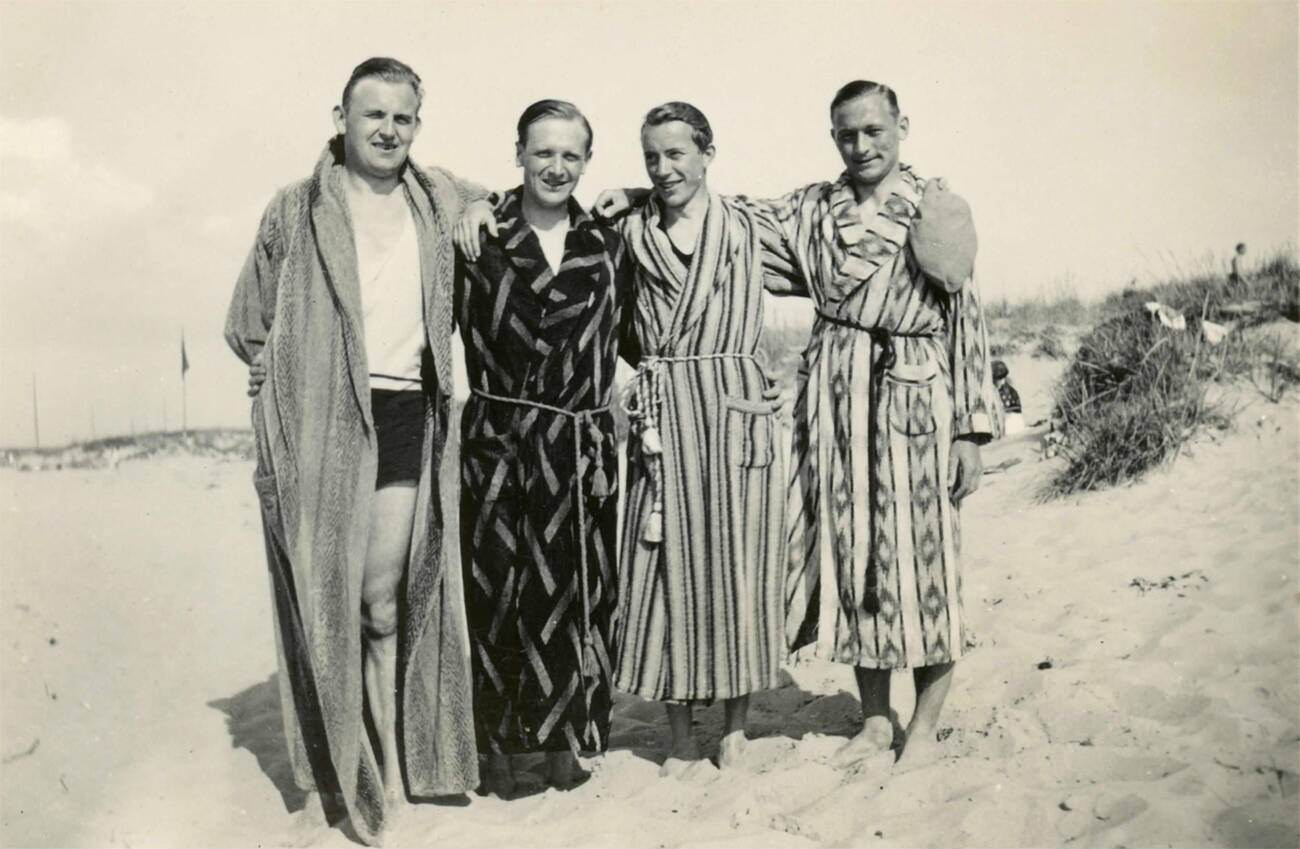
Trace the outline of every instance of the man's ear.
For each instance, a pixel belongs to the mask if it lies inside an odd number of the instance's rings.
[[[340,105],[333,107],[333,119],[336,130],[339,134],[344,134],[346,129],[346,114],[344,108]]]
[[[904,115],[900,117],[898,123],[900,140],[907,138],[910,126],[908,117]]]

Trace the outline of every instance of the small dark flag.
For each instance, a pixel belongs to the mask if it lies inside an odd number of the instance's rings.
[[[189,364],[186,352],[184,338],[182,333],[181,342],[181,376],[184,377],[189,368]]]

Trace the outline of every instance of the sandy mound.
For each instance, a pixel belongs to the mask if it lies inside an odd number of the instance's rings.
[[[745,768],[724,774],[704,763],[681,781],[656,777],[669,735],[660,708],[631,698],[619,701],[611,753],[587,763],[594,778],[572,792],[541,791],[538,765],[526,779],[538,792],[510,802],[478,797],[410,807],[393,832],[393,844],[478,846],[1135,845],[1297,845],[1300,841],[1300,718],[1297,561],[1297,406],[1251,401],[1234,431],[1195,443],[1193,452],[1137,486],[1040,506],[1032,493],[1045,472],[1032,433],[991,447],[985,465],[1020,461],[990,476],[964,512],[967,603],[981,648],[961,664],[945,718],[943,760],[911,771],[831,767],[830,756],[855,729],[858,708],[849,669],[813,661],[796,661],[783,688],[757,696]],[[3,544],[3,794],[0,835],[5,845],[349,845],[347,834],[324,823],[319,804],[292,787],[279,720],[268,588],[249,462],[218,457],[166,457],[107,469],[25,473],[0,469],[0,538]],[[1063,362],[1011,357],[1009,363],[1031,421],[1047,412],[1046,381]],[[707,745],[716,745],[722,717],[717,706],[699,718]],[[897,710],[906,721],[909,689],[899,680]]]

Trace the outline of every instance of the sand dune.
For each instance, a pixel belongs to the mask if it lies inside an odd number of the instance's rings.
[[[573,792],[542,791],[538,764],[524,778],[534,793],[512,801],[475,797],[409,807],[391,835],[394,845],[504,846],[1141,845],[1300,845],[1300,641],[1297,554],[1297,404],[1272,405],[1244,397],[1237,430],[1195,443],[1189,455],[1139,485],[1040,506],[1032,495],[1045,470],[1030,434],[991,447],[985,465],[1021,460],[985,481],[964,511],[967,605],[980,648],[962,663],[944,720],[942,760],[907,772],[877,762],[836,769],[829,758],[856,726],[858,707],[849,669],[797,658],[780,688],[757,697],[744,768],[724,774],[705,762],[680,781],[657,778],[668,732],[660,708],[631,698],[618,702],[612,752],[587,762],[594,778]],[[268,588],[249,463],[212,458],[168,457],[121,463],[116,469],[0,473],[0,544],[3,556],[3,751],[0,838],[5,845],[351,845],[346,833],[325,823],[318,802],[292,787],[279,719]],[[1059,363],[1010,358],[1031,421],[1047,411],[1046,381]],[[720,707],[699,719],[708,746],[720,737]],[[905,722],[909,687],[897,686],[896,708]]]

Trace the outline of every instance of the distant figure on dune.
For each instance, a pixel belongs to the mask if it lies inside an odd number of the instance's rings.
[[[1244,279],[1244,271],[1245,259],[1247,252],[1247,247],[1245,243],[1238,243],[1235,247],[1230,263],[1229,281],[1235,285],[1240,285]]]
[[[369,843],[379,839],[390,814],[407,796],[461,794],[478,784],[460,568],[444,562],[438,469],[446,439],[452,384],[451,333],[454,263],[451,231],[465,203],[487,193],[437,168],[423,169],[408,160],[409,148],[420,126],[421,80],[407,65],[378,57],[356,66],[333,113],[338,135],[328,143],[311,176],[280,191],[267,208],[229,309],[225,338],[249,368],[257,462],[255,475],[273,589],[281,697],[293,771],[301,789],[322,791],[322,802],[340,795],[358,835]],[[379,745],[374,751],[362,712],[366,707]]]
[[[1020,396],[1010,381],[1008,366],[1001,360],[993,360],[992,369],[994,385],[999,395],[1003,417],[1003,431],[1005,435],[1012,435],[1022,432],[1025,426],[1022,411]]]

